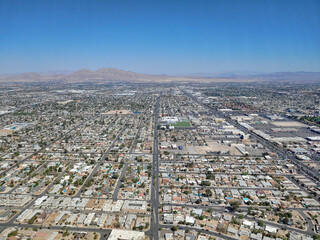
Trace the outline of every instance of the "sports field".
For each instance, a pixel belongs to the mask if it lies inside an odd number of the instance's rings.
[[[188,122],[190,121],[180,121],[182,122],[177,122],[173,124],[171,124],[172,126],[177,127],[189,127],[192,125]]]

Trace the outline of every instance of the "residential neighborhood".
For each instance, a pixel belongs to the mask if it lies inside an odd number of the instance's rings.
[[[23,94],[12,84],[10,92],[1,90],[1,106],[8,110],[1,115],[0,151],[0,239],[11,237],[18,239],[120,239],[202,240],[221,239],[261,240],[278,239],[299,240],[318,239],[320,223],[319,153],[320,139],[319,124],[304,121],[301,115],[319,115],[319,107],[297,98],[299,104],[290,106],[290,112],[275,98],[270,109],[262,101],[271,97],[266,92],[246,95],[246,86],[242,92],[229,92],[225,84],[208,85],[205,89],[202,85],[130,85],[96,86],[91,84],[80,86],[53,86],[48,90],[31,90]],[[320,98],[315,92],[312,98]]]

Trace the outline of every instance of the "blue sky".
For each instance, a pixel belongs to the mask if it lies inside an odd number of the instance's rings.
[[[38,0],[0,0],[0,73],[41,72],[66,69],[75,70],[83,68],[96,69],[104,67],[111,67],[143,73],[170,74],[208,73],[226,71],[259,71],[263,72],[284,71],[320,71],[320,0],[314,0],[161,0],[157,1],[121,0],[108,1],[104,0]]]

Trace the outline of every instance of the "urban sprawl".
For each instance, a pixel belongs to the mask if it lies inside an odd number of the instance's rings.
[[[0,87],[0,239],[35,239],[39,240],[76,239],[145,240],[149,239],[174,240],[210,240],[217,239],[266,240],[303,240],[320,239],[320,83],[301,84],[297,83],[223,83],[111,84],[74,83],[66,84],[39,84],[25,83],[7,84]]]

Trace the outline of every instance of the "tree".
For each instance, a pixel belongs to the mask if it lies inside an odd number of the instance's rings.
[[[265,225],[263,221],[261,220],[259,220],[258,223],[259,226],[262,227]]]
[[[11,232],[6,236],[10,237],[13,236],[17,236],[18,234],[18,230],[15,230]]]
[[[288,218],[292,218],[292,213],[291,212],[287,212],[286,215]]]
[[[211,197],[212,195],[212,191],[210,189],[206,189],[206,196]]]
[[[201,185],[204,186],[210,186],[212,184],[208,181],[202,181]]]
[[[235,211],[239,208],[240,204],[239,202],[235,200],[236,201],[232,201],[230,204],[231,207],[233,211]]]
[[[65,237],[69,235],[68,228],[63,234],[62,236]]]
[[[35,216],[34,216],[30,219],[28,220],[28,224],[33,224],[37,218],[36,214]]]
[[[173,226],[171,229],[173,232],[174,230],[174,232],[178,230],[178,227],[177,226]]]
[[[313,239],[318,240],[320,239],[320,236],[319,235],[315,235],[314,234]]]
[[[210,208],[206,210],[208,211],[206,212],[212,213],[214,211],[212,210],[214,209]]]

